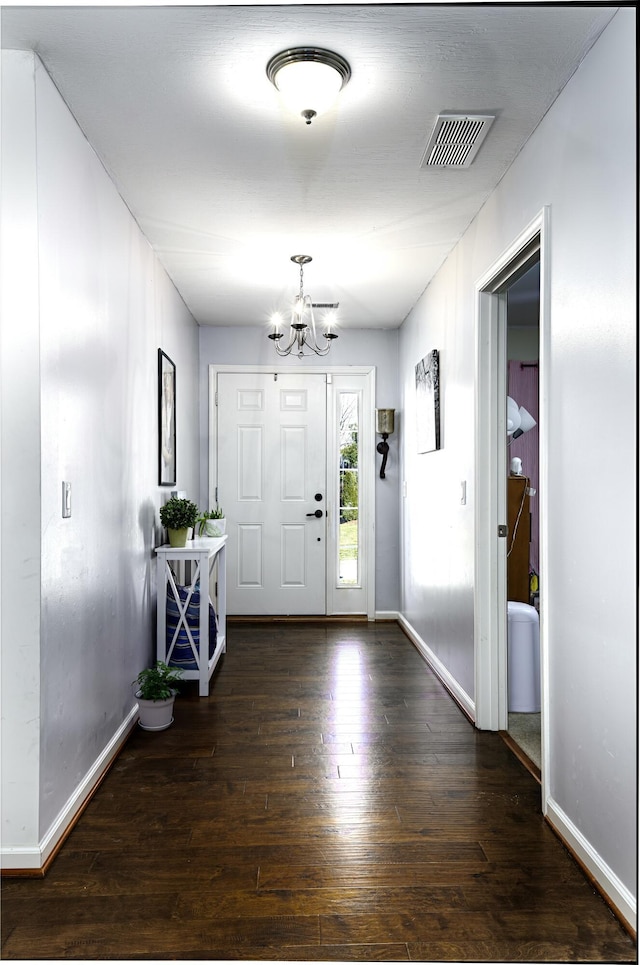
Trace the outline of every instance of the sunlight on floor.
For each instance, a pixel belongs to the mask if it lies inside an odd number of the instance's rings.
[[[334,710],[334,718],[336,725],[347,723],[351,725],[362,720],[366,716],[367,706],[367,697],[365,689],[364,671],[360,649],[357,644],[346,644],[337,651],[336,659],[331,679],[332,695]]]

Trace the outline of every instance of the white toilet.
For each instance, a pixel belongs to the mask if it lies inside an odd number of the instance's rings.
[[[539,615],[534,607],[524,603],[508,601],[508,711],[513,712],[526,712],[531,713],[540,712],[540,657],[539,634]]]

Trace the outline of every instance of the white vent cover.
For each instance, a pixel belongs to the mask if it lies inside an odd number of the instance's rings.
[[[439,167],[462,168],[470,166],[495,119],[495,115],[439,114],[421,162],[421,167]]]

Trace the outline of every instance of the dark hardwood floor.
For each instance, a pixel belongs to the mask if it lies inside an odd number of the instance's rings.
[[[635,944],[542,818],[539,786],[497,734],[475,731],[396,624],[241,624],[229,626],[229,649],[213,681],[210,698],[198,698],[195,683],[176,701],[175,724],[165,732],[149,733],[137,728],[43,879],[5,878],[2,884],[3,959],[144,959],[405,961],[636,961]]]

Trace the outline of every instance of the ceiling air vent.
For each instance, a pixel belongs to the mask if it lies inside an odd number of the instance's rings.
[[[439,114],[421,162],[421,167],[434,167],[465,168],[470,166],[495,119],[495,115]]]

